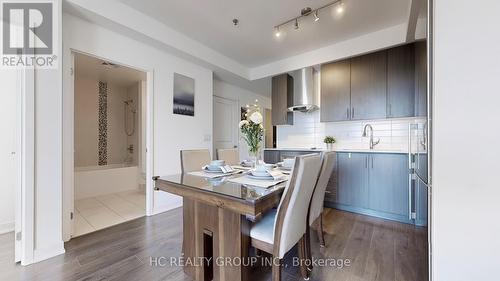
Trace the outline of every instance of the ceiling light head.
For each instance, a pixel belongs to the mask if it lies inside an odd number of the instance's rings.
[[[318,10],[316,10],[314,14],[314,21],[317,22],[318,22],[320,18],[318,16]]]
[[[296,17],[294,25],[294,29],[297,30],[299,29],[299,25],[298,20]]]
[[[337,4],[336,10],[337,14],[342,14],[344,11],[344,4],[345,3],[341,2]]]
[[[276,28],[275,26],[275,33],[274,33],[276,38],[282,37],[280,36],[282,35],[280,30],[278,25]]]

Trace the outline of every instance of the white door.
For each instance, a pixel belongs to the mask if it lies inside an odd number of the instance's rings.
[[[220,148],[238,148],[238,125],[239,121],[238,102],[234,100],[227,99],[214,96],[213,109],[213,144],[214,148],[213,152],[215,157],[216,150]]]

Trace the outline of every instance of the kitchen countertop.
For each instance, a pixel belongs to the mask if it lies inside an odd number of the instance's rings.
[[[390,153],[407,154],[408,152],[409,151],[399,150],[394,150],[372,149],[374,150],[366,149],[347,149],[349,148],[341,149],[337,148],[332,151],[350,153],[348,152],[355,153]],[[313,149],[309,148],[266,148],[263,150],[274,151],[286,151],[315,152],[320,152],[329,151],[329,150],[322,148]]]

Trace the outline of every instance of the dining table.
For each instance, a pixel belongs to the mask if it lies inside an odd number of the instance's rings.
[[[182,246],[183,270],[188,276],[197,281],[206,281],[210,280],[223,281],[245,281],[250,279],[249,273],[250,265],[250,229],[252,222],[260,219],[265,212],[277,206],[286,185],[286,181],[281,181],[274,185],[267,187],[262,187],[246,184],[244,178],[238,177],[246,177],[246,172],[213,178],[208,178],[201,176],[199,174],[183,173],[155,178],[155,189],[183,197],[183,242]]]

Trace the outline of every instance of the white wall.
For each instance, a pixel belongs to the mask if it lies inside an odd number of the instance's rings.
[[[64,26],[63,36],[64,44],[64,81],[65,88],[71,83],[70,66],[71,49],[86,53],[141,70],[152,72],[154,78],[153,93],[154,105],[154,115],[153,119],[154,133],[153,145],[154,149],[154,175],[166,175],[180,172],[179,150],[184,149],[205,148],[212,149],[212,95],[213,91],[212,80],[212,71],[171,55],[165,52],[120,34],[111,31],[65,13],[63,18]],[[173,114],[173,72],[195,78],[195,116],[193,117]],[[154,192],[154,212],[157,212],[180,206],[182,201],[179,197],[162,192]],[[73,100],[69,93],[65,93],[64,105],[65,111],[64,138],[66,152],[70,153],[73,133],[72,128],[66,121],[72,122],[71,111]],[[70,175],[65,174],[68,183]],[[65,157],[71,158],[65,152]]]
[[[254,104],[257,99],[258,103],[261,107],[261,112],[264,113],[263,108],[271,108],[271,99],[258,93],[252,92],[238,87],[227,83],[217,79],[214,79],[213,89],[214,88],[213,94],[216,96],[237,101],[239,106],[240,107],[244,107],[248,104]],[[240,159],[245,159],[249,158],[248,149],[246,143],[239,137],[239,143]],[[234,126],[238,126],[238,124],[234,124]]]
[[[466,1],[440,0],[435,2],[434,49],[435,53],[434,68],[434,88],[433,167],[432,171],[433,179],[433,261],[434,277],[436,281],[500,280],[500,223],[498,217],[500,206],[499,162],[500,156],[500,114],[498,109],[500,102],[499,88],[500,68],[500,32],[499,1],[487,0],[473,3]]]
[[[3,181],[0,185],[0,234],[6,233],[14,230],[14,224],[15,218],[14,214],[15,208],[15,189],[21,187],[16,185],[17,170],[15,164],[15,156],[11,153],[17,151],[16,144],[16,131],[18,119],[17,104],[17,97],[19,96],[18,85],[18,75],[17,70],[0,70],[0,85],[2,85],[2,110],[0,110],[0,132],[2,132],[2,136],[0,139],[0,177]]]
[[[77,73],[75,79],[75,157],[75,167],[98,166],[98,108],[99,104],[98,99],[99,79],[87,77]],[[108,164],[112,164],[123,163],[128,153],[126,149],[128,144],[131,143],[137,148],[137,134],[138,130],[131,136],[127,136],[124,130],[125,123],[124,116],[124,101],[130,98],[137,102],[137,86],[127,87],[109,82],[107,83],[108,93],[107,107],[108,135]],[[130,122],[133,116],[130,114]],[[133,159],[137,159],[137,153]]]

